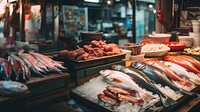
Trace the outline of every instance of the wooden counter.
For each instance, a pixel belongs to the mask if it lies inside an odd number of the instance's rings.
[[[42,103],[43,103],[57,99],[62,97],[63,99],[64,100],[67,96],[69,92],[69,76],[71,76],[67,73],[62,74],[64,75],[58,74],[53,74],[45,75],[45,77],[44,78],[40,77],[35,77],[33,76],[29,79],[31,80],[24,83],[28,86],[28,88],[29,92],[27,93],[12,97],[0,97],[0,112],[16,112],[16,109],[23,110],[30,107],[38,105]]]
[[[69,76],[71,76],[67,73],[62,74],[64,75],[58,74],[53,74],[45,75],[45,77],[44,78],[38,77],[33,77],[29,79],[31,80],[25,83],[28,87],[29,88],[30,94],[26,100],[26,106],[29,107],[40,104],[41,103],[47,102],[47,101],[51,100],[64,96],[66,97],[68,95],[69,89]]]
[[[24,99],[28,96],[30,92],[28,91],[24,93],[19,95],[10,97],[0,96],[0,112],[13,112],[14,109],[16,112],[22,109],[23,107],[24,109],[25,101]]]

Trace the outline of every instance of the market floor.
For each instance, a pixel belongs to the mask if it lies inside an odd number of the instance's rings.
[[[63,101],[63,102],[54,103],[52,104],[48,104],[36,107],[33,108],[28,110],[28,112],[93,112],[93,110],[89,109],[78,104],[73,105],[69,105],[68,102]]]

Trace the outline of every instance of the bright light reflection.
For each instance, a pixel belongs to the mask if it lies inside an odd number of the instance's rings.
[[[153,11],[154,15],[156,12],[155,8]]]
[[[151,4],[150,3],[149,8],[153,8],[153,5]]]
[[[98,0],[84,0],[85,2],[89,2],[98,3],[100,1]]]

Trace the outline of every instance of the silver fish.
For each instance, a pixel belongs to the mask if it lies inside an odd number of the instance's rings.
[[[59,63],[55,61],[47,56],[37,53],[33,52],[30,52],[28,53],[32,55],[46,66],[52,71],[57,72],[62,74],[61,70],[62,72],[62,70],[65,71],[68,69],[64,67]]]
[[[25,92],[29,89],[28,88],[25,84],[19,82],[13,81],[0,81],[0,94],[2,95],[3,94],[5,96],[11,96],[20,94]]]
[[[193,96],[192,95],[200,96],[199,94],[188,91],[181,88],[179,88],[173,83],[171,81],[168,77],[165,76],[168,76],[164,74],[166,73],[164,72],[158,68],[141,62],[133,62],[131,65],[131,67],[135,68],[146,74],[149,78],[155,82],[155,83],[160,84],[164,87],[167,86],[174,90],[175,92],[180,93],[180,92],[185,94]]]
[[[170,62],[164,61],[161,63],[165,63],[163,64],[165,65],[174,72],[178,75],[181,76],[183,76],[193,82],[198,85],[200,85],[200,81],[197,77],[199,76],[193,77],[189,74],[185,68],[177,64]]]
[[[168,107],[175,104],[177,102],[175,101],[161,92],[154,84],[155,84],[152,80],[147,77],[144,73],[142,73],[136,69],[133,68],[129,68],[121,65],[113,65],[111,68],[115,70],[117,70],[125,73],[130,76],[134,78],[136,83],[143,88],[144,88],[149,91],[153,91],[152,92],[159,95],[160,97],[161,102],[162,102],[165,107]]]
[[[114,85],[114,86],[119,87],[125,89],[133,90],[137,91],[140,96],[143,100],[143,101],[147,102],[152,99],[156,97],[150,94],[145,91],[135,83],[133,78],[132,78],[126,74],[118,71],[110,70],[101,70],[100,73],[106,80],[108,83]]]
[[[20,66],[22,67],[22,76],[18,77],[21,79],[24,79],[24,75],[26,80],[29,80],[29,78],[31,75],[31,73],[28,67],[23,60],[19,57],[15,55],[10,54],[12,55],[9,56],[16,60],[20,62]]]

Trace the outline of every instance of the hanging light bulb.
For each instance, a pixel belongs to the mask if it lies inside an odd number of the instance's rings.
[[[153,12],[155,15],[157,11],[154,9]]]
[[[108,0],[106,1],[107,5],[112,5],[113,3],[113,1],[112,0]]]
[[[150,3],[148,7],[151,9],[153,8],[153,5],[151,4]]]

